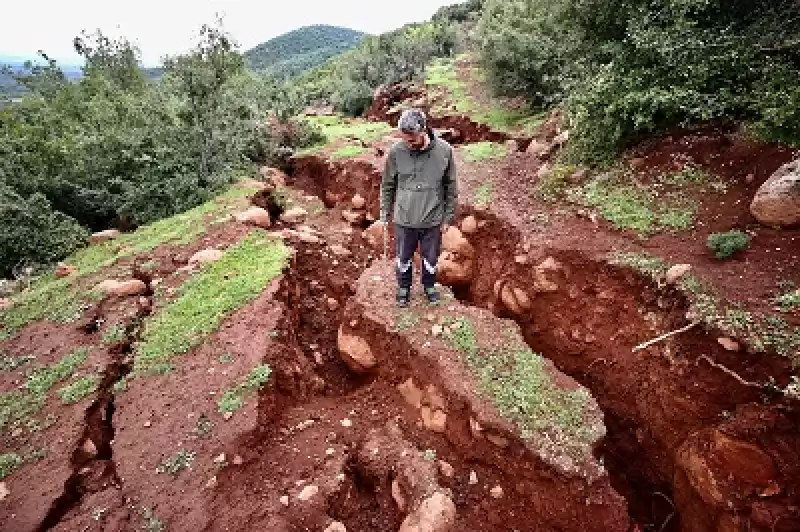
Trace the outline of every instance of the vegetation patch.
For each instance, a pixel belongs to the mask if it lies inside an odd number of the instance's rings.
[[[112,345],[120,342],[125,339],[125,326],[121,324],[114,324],[107,329],[103,336],[103,343],[107,345]]]
[[[728,258],[740,251],[747,249],[750,243],[750,236],[743,232],[736,230],[723,233],[714,233],[708,236],[707,241],[707,248],[714,253],[717,259],[723,260]]]
[[[161,461],[156,470],[159,473],[167,473],[174,477],[178,475],[182,471],[189,468],[194,460],[196,453],[182,449],[174,455]]]
[[[184,354],[207,338],[217,328],[228,313],[241,307],[257,297],[272,280],[280,274],[286,264],[290,251],[280,241],[269,237],[262,230],[250,234],[235,246],[229,248],[221,260],[205,266],[201,273],[182,285],[179,298],[161,312],[148,320],[141,342],[136,345],[134,367],[136,373],[164,373],[172,368],[171,360],[175,355]]]
[[[33,360],[35,360],[35,356],[31,355],[24,355],[19,357],[15,357],[4,354],[0,355],[0,371],[7,372],[11,372]]]
[[[463,146],[464,158],[467,162],[476,162],[488,160],[493,160],[505,158],[508,153],[508,149],[506,145],[498,143],[488,142],[478,142]]]
[[[784,312],[788,312],[793,310],[800,309],[800,289],[796,289],[785,293],[776,298],[775,302],[777,303]]]
[[[319,129],[321,141],[313,145],[298,151],[298,155],[302,155],[320,152],[325,146],[331,144],[340,139],[359,143],[358,146],[344,146],[350,148],[360,147],[361,142],[369,143],[377,140],[392,130],[391,126],[382,122],[371,122],[343,117],[339,115],[322,116],[307,117],[303,120]],[[353,155],[341,155],[347,157]]]
[[[23,461],[22,457],[15,453],[5,453],[0,455],[0,481],[18,468],[23,465]]]
[[[242,407],[246,396],[255,392],[267,382],[271,373],[270,367],[266,365],[259,365],[252,370],[245,378],[242,382],[230,389],[226,390],[221,398],[218,402],[218,409],[220,413],[234,412]]]
[[[336,159],[340,159],[353,158],[368,152],[370,150],[362,146],[347,145],[337,149],[331,153],[331,158]]]
[[[432,87],[440,87],[446,89],[451,105],[455,106],[455,110],[463,113],[467,113],[473,110],[473,106],[469,100],[466,87],[458,77],[455,68],[455,60],[452,58],[436,58],[426,68],[425,85]],[[433,110],[443,111],[441,106]]]
[[[585,412],[589,397],[585,390],[568,391],[560,388],[554,384],[546,368],[544,359],[526,347],[507,344],[484,347],[479,340],[472,324],[468,319],[461,318],[454,321],[456,327],[449,332],[447,337],[452,346],[462,354],[467,364],[477,377],[482,392],[492,399],[501,414],[519,423],[523,438],[530,439],[535,435],[549,431],[555,427],[572,441],[587,443],[592,441],[599,435],[592,433],[586,422]]]
[[[587,206],[596,208],[601,215],[618,230],[631,230],[646,236],[665,230],[685,230],[691,228],[694,222],[695,206],[678,195],[670,193],[661,198],[646,186],[627,183],[609,174],[596,178],[580,188],[568,190],[568,195],[572,201]]]
[[[474,198],[473,203],[476,207],[487,207],[491,201],[493,194],[494,186],[492,182],[486,182],[477,188],[474,194]]]
[[[554,202],[562,198],[569,185],[569,177],[577,171],[577,166],[559,164],[554,167],[548,172],[537,180],[534,186],[534,196],[543,201]]]
[[[99,386],[100,380],[99,376],[95,375],[91,375],[82,377],[57,391],[63,403],[68,405],[76,403],[87,397],[95,392]]]

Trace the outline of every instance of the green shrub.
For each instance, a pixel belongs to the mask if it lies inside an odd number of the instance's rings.
[[[721,233],[715,233],[708,236],[707,245],[710,251],[714,252],[718,259],[724,259],[728,258],[737,252],[747,249],[750,243],[750,235],[737,230]]]

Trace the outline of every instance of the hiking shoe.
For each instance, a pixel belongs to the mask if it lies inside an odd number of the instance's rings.
[[[404,308],[409,306],[410,302],[410,288],[399,288],[397,292],[396,301],[398,307]]]
[[[429,304],[437,304],[440,300],[440,296],[434,287],[425,287],[424,290],[426,296]]]

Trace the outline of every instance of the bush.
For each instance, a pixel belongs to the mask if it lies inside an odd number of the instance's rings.
[[[749,248],[750,236],[738,230],[722,233],[715,233],[708,236],[707,245],[710,251],[714,252],[718,259],[724,259],[728,258],[737,252]]]

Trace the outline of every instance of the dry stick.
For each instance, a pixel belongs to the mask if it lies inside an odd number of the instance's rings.
[[[702,322],[696,321],[678,330],[672,331],[653,339],[639,345],[633,348],[632,352],[638,351],[682,333],[686,332],[695,327],[699,325]]]
[[[714,362],[706,355],[701,355],[698,359],[698,361],[703,360],[713,367],[722,371],[730,376],[736,380],[741,384],[748,387],[759,388],[764,388],[763,384],[756,382],[748,381],[743,378],[738,374],[732,370],[724,366]]]

